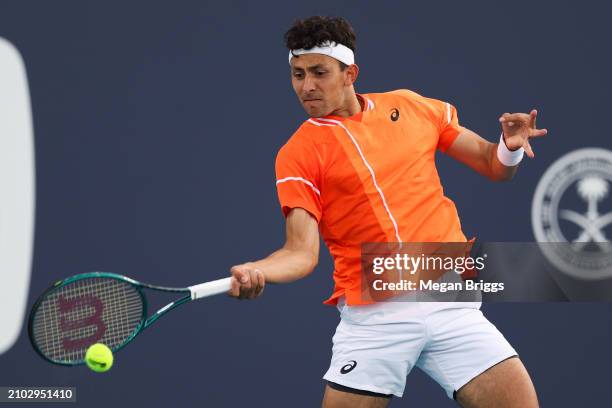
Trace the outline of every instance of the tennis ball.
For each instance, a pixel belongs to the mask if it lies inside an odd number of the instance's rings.
[[[97,343],[90,346],[87,351],[85,357],[85,361],[88,367],[92,370],[96,372],[105,372],[109,370],[112,366],[114,360],[112,351],[105,344]]]

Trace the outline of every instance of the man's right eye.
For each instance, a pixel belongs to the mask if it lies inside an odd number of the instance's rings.
[[[295,78],[301,79],[303,77],[303,73],[297,72],[296,72],[293,74]]]

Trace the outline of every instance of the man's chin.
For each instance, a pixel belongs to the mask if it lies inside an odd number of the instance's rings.
[[[323,117],[328,115],[328,113],[320,109],[309,109],[305,107],[304,107],[306,114],[312,118],[316,118]]]

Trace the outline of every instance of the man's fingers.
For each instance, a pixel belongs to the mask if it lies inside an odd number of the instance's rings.
[[[230,271],[232,275],[230,295],[238,298],[239,299],[244,299],[251,285],[250,280],[248,268],[247,268],[242,265],[232,267]]]
[[[538,113],[536,109],[532,109],[529,115],[530,115],[530,127],[535,129],[536,127],[536,123],[537,115]]]
[[[248,299],[253,299],[255,296],[256,291],[257,293],[257,286],[258,284],[255,269],[249,269],[249,286],[247,291],[246,289],[246,295]]]
[[[263,292],[265,285],[265,278],[262,272],[262,271],[257,269],[256,271],[257,285],[256,297],[261,295]]]
[[[233,276],[232,275],[231,281],[231,285],[229,293],[230,296],[234,297],[238,297],[240,293],[240,284],[237,279]]]
[[[248,281],[248,277],[242,266],[233,266],[230,271],[232,275],[233,276],[241,283],[245,283]]]
[[[524,113],[515,113],[511,114],[507,113],[504,113],[499,119],[500,123],[517,122],[527,122],[531,120],[531,116]]]
[[[528,123],[530,128],[536,128],[536,123],[538,112],[536,109],[532,109],[529,114],[521,113],[505,113],[500,116],[499,121],[501,123],[505,123],[511,126],[519,122]]]
[[[536,126],[537,110],[533,109],[529,114],[521,113],[505,113],[499,117],[499,123],[506,124],[512,126],[519,124],[523,124],[535,129]]]
[[[261,291],[262,293],[265,287],[265,277],[262,271],[260,270],[258,270],[258,278],[260,283]]]
[[[532,160],[535,156],[535,155],[529,142],[526,142],[524,145],[525,152]]]
[[[543,136],[547,134],[547,129],[531,129],[529,133],[529,137],[539,137]]]
[[[261,283],[259,279],[259,272],[256,268],[253,272],[252,276],[253,286],[252,290],[250,294],[250,299],[253,299],[257,297],[261,289]]]
[[[260,295],[263,290],[265,283],[265,278],[263,273],[259,270],[247,264],[232,267],[231,270],[232,277],[231,282],[231,286],[228,294],[239,299],[253,299]]]
[[[547,134],[547,129],[536,129],[536,121],[538,113],[537,109],[532,109],[529,114],[523,113],[505,113],[500,116],[499,121],[501,124],[506,137],[506,142],[509,148],[513,145],[511,136],[519,137],[524,140],[523,147],[527,156],[533,159],[535,155],[529,142],[529,138],[534,137],[540,137]]]
[[[250,294],[252,290],[253,282],[253,281],[250,275],[251,275],[251,271],[249,270],[245,270],[244,273],[244,279],[241,280],[240,297],[242,299],[246,299],[250,298]]]

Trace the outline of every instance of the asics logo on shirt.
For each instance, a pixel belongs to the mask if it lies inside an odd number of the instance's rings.
[[[400,114],[398,109],[397,108],[393,108],[391,112],[390,119],[395,122],[396,121],[399,119]]]
[[[341,374],[346,374],[353,370],[357,365],[357,362],[353,360],[351,360],[339,370]]]

